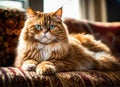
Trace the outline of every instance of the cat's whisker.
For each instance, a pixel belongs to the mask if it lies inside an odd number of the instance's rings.
[[[58,40],[54,39],[53,42],[58,42]]]

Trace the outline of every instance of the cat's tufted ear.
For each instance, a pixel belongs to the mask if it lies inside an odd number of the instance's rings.
[[[27,7],[26,15],[27,13],[27,17],[31,17],[35,16],[35,12],[29,7],[28,9]]]
[[[55,12],[54,11],[53,15],[58,17],[62,17],[62,7],[60,8]]]
[[[62,7],[60,8],[55,12],[51,15],[55,16],[56,20],[60,22],[62,21]]]

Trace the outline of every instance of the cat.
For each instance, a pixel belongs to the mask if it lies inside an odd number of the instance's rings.
[[[88,70],[98,70],[105,71],[118,70],[120,69],[120,65],[118,60],[113,56],[109,48],[109,47],[100,41],[95,40],[95,39],[92,35],[88,34],[81,33],[75,34],[69,34],[67,27],[62,19],[62,8],[58,9],[57,11],[48,13],[44,13],[39,11],[36,11],[32,10],[34,9],[28,8],[26,12],[26,20],[23,28],[20,34],[18,45],[16,49],[16,56],[14,64],[15,67],[18,67],[28,71],[34,71],[38,74],[51,74],[59,72],[68,71]]]

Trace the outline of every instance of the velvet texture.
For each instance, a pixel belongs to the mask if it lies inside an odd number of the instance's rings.
[[[0,67],[0,87],[92,87],[119,87],[120,85],[120,71],[112,71],[110,72],[90,70],[88,71],[80,71],[62,72],[51,75],[38,75],[34,72],[30,72],[24,71],[21,69],[12,67],[13,61],[14,63],[15,54],[15,50],[20,32],[24,24],[25,18],[25,11],[22,11],[14,9],[0,9]],[[120,45],[120,41],[118,37],[119,37],[120,25],[119,23],[113,25],[113,23],[103,23],[84,21],[80,21],[73,19],[68,18],[68,19],[65,20],[65,22],[68,26],[70,33],[73,32],[75,33],[78,32],[92,33],[96,38],[97,39],[103,39],[101,40],[110,46],[110,47],[115,49],[116,51],[113,52],[119,53],[120,48],[118,48]]]

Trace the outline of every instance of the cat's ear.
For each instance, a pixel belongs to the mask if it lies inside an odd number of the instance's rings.
[[[62,17],[62,11],[63,11],[62,7],[60,8],[55,12],[54,13],[53,15],[56,16]]]
[[[35,16],[36,13],[29,7],[29,9],[28,7],[26,13],[27,17],[31,17]]]
[[[59,8],[56,12],[55,11],[52,15],[56,17],[57,21],[61,21],[62,15],[62,10],[63,12],[62,8],[63,7]]]

